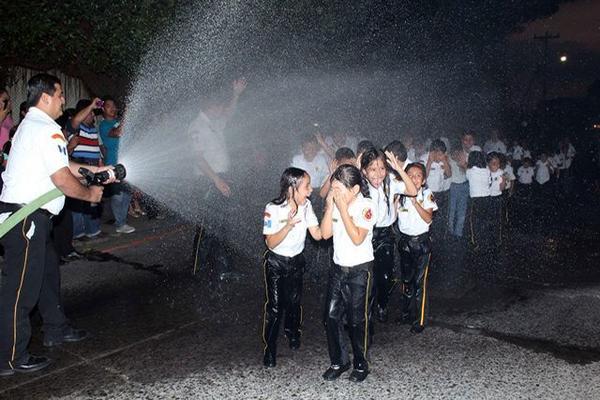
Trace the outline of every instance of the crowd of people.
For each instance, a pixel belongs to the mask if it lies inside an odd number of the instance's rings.
[[[119,146],[123,131],[121,115],[117,101],[110,95],[102,98],[80,99],[75,108],[67,108],[57,120],[67,141],[66,150],[70,160],[88,166],[116,165],[119,161]],[[62,261],[67,262],[83,257],[73,246],[73,240],[89,240],[101,237],[106,234],[100,229],[104,211],[103,202],[110,207],[115,234],[130,234],[136,229],[128,223],[128,218],[137,218],[147,214],[141,204],[142,193],[123,183],[114,183],[104,190],[104,201],[100,203],[92,203],[67,197],[66,206],[54,220],[53,242]],[[13,138],[29,107],[26,102],[20,103],[20,114],[18,120],[12,118],[11,112],[12,106],[9,93],[5,90],[0,90],[0,107],[4,107],[0,113],[0,146],[3,154],[2,172],[6,167]],[[154,213],[153,217],[162,218],[162,214]]]
[[[482,255],[499,250],[511,214],[520,219],[533,214],[534,205],[542,205],[546,209],[568,192],[572,183],[571,168],[576,152],[567,138],[561,139],[553,153],[542,147],[531,148],[516,140],[510,148],[502,141],[498,130],[492,130],[481,147],[474,131],[465,131],[456,138],[441,137],[421,140],[407,133],[385,145],[349,135],[339,130],[326,137],[316,130],[304,136],[299,150],[281,176],[279,196],[267,204],[264,211],[263,232],[268,250],[265,254],[264,273],[266,296],[263,325],[264,366],[276,367],[277,341],[280,323],[284,322],[284,332],[291,349],[300,348],[303,272],[316,260],[310,248],[324,246],[332,248],[331,263],[327,264],[328,274],[324,320],[331,365],[322,376],[326,380],[335,380],[352,367],[350,381],[363,381],[369,373],[368,356],[374,321],[387,322],[389,298],[395,272],[395,254],[399,254],[399,280],[401,284],[401,306],[399,322],[408,324],[412,333],[422,333],[427,323],[427,284],[432,254],[443,241],[468,242],[473,253]],[[305,250],[307,230],[312,238]],[[353,362],[349,358],[349,346],[352,350]],[[317,243],[332,238],[326,245]]]

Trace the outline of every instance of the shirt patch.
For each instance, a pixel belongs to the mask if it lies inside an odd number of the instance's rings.
[[[59,140],[64,143],[66,142],[63,135],[59,133],[56,133],[51,136],[52,139]]]
[[[365,208],[363,211],[363,216],[366,221],[371,221],[371,220],[373,216],[372,210],[369,208]]]
[[[433,193],[430,193],[428,197],[428,200],[431,202],[435,202],[435,199]]]

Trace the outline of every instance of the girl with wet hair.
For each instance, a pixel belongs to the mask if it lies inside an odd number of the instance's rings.
[[[394,197],[398,195],[416,195],[416,188],[404,170],[404,164],[391,152],[386,153],[373,147],[364,152],[361,162],[361,171],[368,183],[370,196],[375,205],[377,218],[373,231],[374,265],[374,279],[373,292],[371,298],[374,305],[373,311],[380,322],[387,322],[387,307],[389,300],[389,293],[392,285],[394,262],[394,253],[395,237],[392,226],[397,216],[394,204]]]
[[[284,331],[291,349],[298,349],[300,345],[302,314],[302,286],[305,263],[303,253],[307,229],[315,241],[322,238],[321,230],[309,199],[312,189],[310,176],[302,169],[290,167],[283,172],[280,181],[280,193],[278,197],[267,204],[264,212],[263,233],[268,249],[265,254],[264,273],[266,300],[264,307],[263,336],[264,347],[263,362],[266,367],[275,367],[276,361],[277,340],[281,319],[285,319]]]
[[[425,187],[426,175],[426,167],[419,163],[410,163],[406,168],[406,173],[416,189],[416,196],[400,196],[397,202],[399,237],[398,246],[400,254],[401,277],[402,281],[401,322],[411,324],[411,333],[421,333],[425,327],[427,318],[426,314],[427,304],[427,282],[431,253],[431,243],[429,231],[430,225],[433,219],[433,213],[438,209],[432,191]]]
[[[367,357],[368,335],[368,325],[370,313],[369,300],[374,256],[372,242],[373,227],[377,219],[375,205],[369,197],[368,185],[358,169],[351,165],[340,165],[333,174],[331,188],[326,200],[326,205],[321,227],[324,240],[333,237],[333,265],[330,271],[326,296],[326,306],[324,319],[331,365],[322,376],[327,381],[335,380],[350,368],[349,356],[346,341],[344,326],[347,322],[352,348],[354,369],[350,376],[350,381],[359,382],[365,379],[369,372]]]

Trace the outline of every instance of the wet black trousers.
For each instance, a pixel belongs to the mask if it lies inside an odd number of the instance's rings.
[[[360,370],[368,370],[368,325],[370,318],[370,304],[371,280],[373,263],[369,262],[348,268],[333,264],[329,277],[324,319],[331,365],[345,365],[349,360],[344,324],[347,323],[352,350],[354,358],[353,363],[354,368]]]
[[[395,236],[392,226],[387,227],[374,228],[372,241],[374,252],[374,264],[373,269],[374,281],[372,298],[376,305],[383,309],[387,308],[391,288],[393,283],[394,255]]]
[[[469,212],[469,223],[471,243],[475,249],[485,252],[494,246],[498,238],[494,233],[495,225],[499,224],[495,217],[495,205],[493,200],[488,196],[484,197],[476,197],[470,199]]]
[[[425,326],[427,317],[426,313],[427,305],[427,283],[431,253],[431,241],[428,233],[416,236],[412,236],[400,234],[398,246],[399,246],[402,284],[402,293],[401,304],[402,320],[421,328]]]
[[[11,229],[0,241],[5,249],[5,264],[3,269],[0,290],[0,368],[5,369],[12,368],[17,363],[28,358],[27,347],[31,337],[30,313],[37,304],[43,321],[43,330],[46,338],[61,335],[68,324],[60,302],[60,274],[57,255],[50,237],[52,226],[50,216],[46,211],[38,210]],[[0,213],[17,211],[18,206],[0,203]]]
[[[281,319],[285,320],[284,330],[287,338],[299,338],[301,334],[302,314],[301,304],[303,287],[303,275],[305,267],[305,260],[302,253],[294,257],[287,257],[276,254],[271,251],[266,252],[264,264],[264,273],[266,300],[264,307],[263,338],[265,356],[268,352],[272,357],[276,357],[277,341]]]

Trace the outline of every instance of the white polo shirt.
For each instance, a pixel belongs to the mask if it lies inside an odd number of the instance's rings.
[[[396,213],[394,209],[394,196],[397,194],[405,194],[406,190],[404,182],[396,179],[395,175],[391,174],[389,176],[390,185],[389,183],[389,192],[386,201],[386,197],[384,192],[383,183],[378,189],[368,183],[371,198],[374,204],[375,203],[377,219],[375,226],[379,228],[387,227],[393,224],[396,219]]]
[[[196,151],[201,154],[214,172],[218,174],[228,172],[230,168],[230,160],[225,138],[224,131],[226,125],[226,121],[222,119],[214,120],[209,119],[205,112],[200,112],[197,118],[193,120],[188,130],[192,138]],[[196,170],[200,175],[204,174],[196,166]]]
[[[338,209],[334,203],[334,208],[332,212],[333,226],[333,247],[334,251],[333,260],[338,266],[351,267],[365,263],[374,260],[372,243],[373,229],[377,219],[375,205],[372,200],[364,197],[359,193],[353,202],[349,205],[348,212],[356,226],[368,230],[368,234],[361,244],[355,245],[350,238],[347,232]]]
[[[326,156],[322,153],[318,153],[312,161],[306,160],[303,154],[299,154],[293,157],[291,164],[291,166],[302,169],[308,173],[311,179],[311,186],[314,188],[320,188],[322,183],[323,183],[329,174],[329,165]]]
[[[533,167],[529,167],[521,166],[517,171],[518,181],[519,183],[524,184],[531,184],[533,181],[534,173],[534,169]]]
[[[544,184],[550,180],[550,174],[551,170],[550,165],[550,161],[548,160],[544,163],[543,161],[539,160],[536,163],[535,178],[536,182],[540,184]]]
[[[500,185],[505,178],[504,177],[504,171],[501,169],[496,170],[498,171],[492,172],[490,171],[491,184],[490,187],[490,196],[495,197],[495,196],[499,196],[502,194],[502,190],[500,189]]]
[[[470,198],[485,197],[490,196],[491,175],[488,168],[471,167],[466,172],[466,177],[469,182]]]
[[[301,219],[288,233],[284,239],[274,248],[270,250],[279,255],[289,257],[293,257],[299,254],[303,251],[308,227],[318,226],[318,221],[311,204],[310,200],[307,199],[305,205],[299,205],[295,218]],[[268,203],[265,208],[263,216],[263,235],[271,235],[280,231],[287,223],[291,208],[286,200],[283,204],[279,205]]]
[[[428,188],[434,192],[441,192],[449,189],[449,184],[445,185],[445,178],[443,166],[443,162],[434,161],[431,164],[429,173],[426,179],[427,184]],[[421,158],[420,162],[426,165],[429,157],[429,152],[427,152]]]
[[[419,214],[410,198],[405,197],[399,206],[398,211],[398,226],[400,231],[404,234],[412,236],[416,236],[428,232],[430,223],[425,222]],[[438,209],[434,196],[430,189],[425,189],[421,188],[416,197],[416,201],[425,209],[431,209],[436,212]]]
[[[16,131],[7,163],[6,171],[2,175],[4,185],[0,197],[0,201],[7,203],[27,204],[44,194],[56,188],[50,177],[54,173],[63,168],[69,166],[68,154],[66,149],[67,143],[59,125],[43,111],[35,107],[31,107]],[[59,214],[64,205],[65,197],[61,196],[41,207],[55,215]]]
[[[486,154],[488,154],[492,152],[498,152],[496,153],[506,154],[506,145],[500,140],[496,141],[488,140],[484,145],[483,149]]]
[[[523,157],[524,152],[523,147],[519,146],[521,145],[517,145],[513,147],[512,152],[512,156],[513,160],[515,160],[520,161]]]

